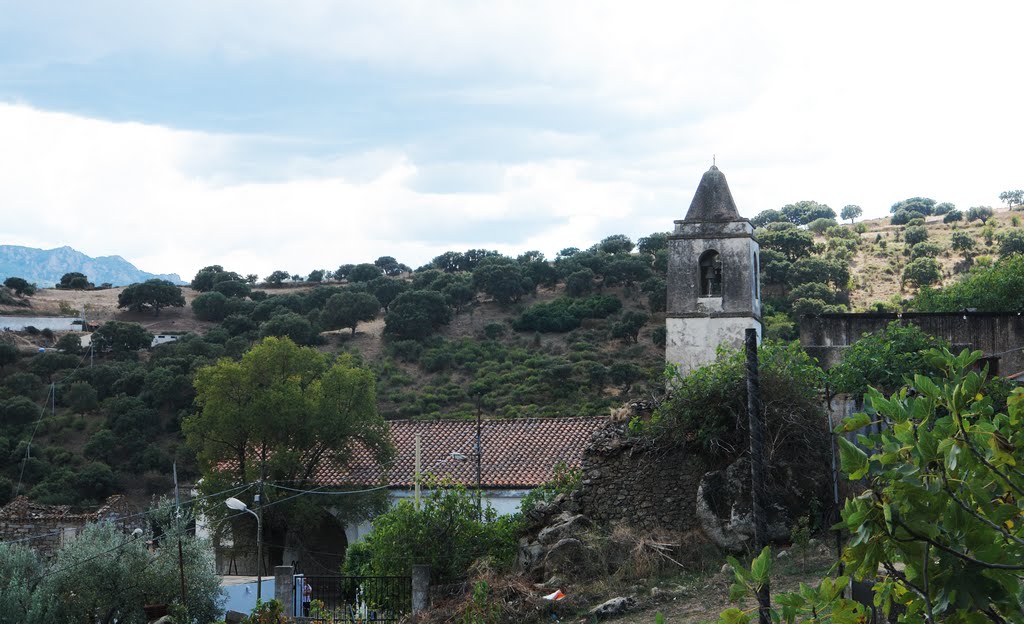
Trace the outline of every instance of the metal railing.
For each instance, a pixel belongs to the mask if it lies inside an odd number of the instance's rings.
[[[349,576],[295,575],[294,580],[295,611],[297,615],[311,617],[313,621],[336,624],[360,622],[386,624],[399,622],[402,617],[410,612],[412,599],[411,576]],[[303,590],[306,583],[310,588],[309,600],[304,600]],[[309,609],[304,608],[308,603]]]

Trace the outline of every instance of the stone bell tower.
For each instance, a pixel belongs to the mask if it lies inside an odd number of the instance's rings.
[[[753,237],[753,225],[739,215],[725,177],[715,165],[703,175],[684,220],[675,220],[675,227],[668,244],[667,306],[666,323],[666,362],[678,365],[683,376],[714,361],[718,345],[743,348],[745,329],[754,328],[761,334],[761,308],[759,246]]]

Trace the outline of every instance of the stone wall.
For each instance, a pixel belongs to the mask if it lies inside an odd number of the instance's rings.
[[[585,452],[581,486],[575,496],[581,512],[597,522],[608,524],[624,521],[637,528],[650,530],[656,528],[684,531],[699,528],[699,522],[696,516],[696,494],[704,473],[715,468],[681,448],[667,449],[658,447],[648,441],[628,438],[623,435],[625,423],[610,423],[607,427],[596,432],[592,443]]]
[[[915,325],[928,334],[945,339],[955,352],[965,348],[981,350],[986,357],[998,358],[998,362],[990,362],[991,370],[1004,377],[1024,371],[1024,327],[1024,317],[1019,313],[989,313],[964,311],[956,313],[883,313],[827,314],[803,317],[800,321],[800,342],[807,352],[818,359],[824,369],[841,361],[844,351],[865,334],[880,330],[894,320]]]
[[[41,557],[50,559],[62,545],[75,538],[86,525],[103,520],[117,522],[127,532],[144,524],[138,516],[131,517],[129,521],[121,520],[132,516],[124,498],[114,494],[96,512],[77,513],[68,505],[45,505],[31,502],[21,495],[0,509],[0,541],[7,542],[18,541],[35,551]]]

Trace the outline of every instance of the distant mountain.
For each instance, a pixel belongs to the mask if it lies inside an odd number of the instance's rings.
[[[47,250],[11,245],[0,245],[0,281],[12,276],[18,276],[36,284],[39,288],[52,288],[64,274],[71,272],[82,272],[94,284],[110,283],[115,286],[121,286],[156,278],[168,280],[176,284],[184,283],[178,274],[153,274],[140,270],[120,256],[108,256],[93,258],[66,246],[55,249]]]

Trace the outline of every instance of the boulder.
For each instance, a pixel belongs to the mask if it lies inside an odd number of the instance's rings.
[[[581,540],[574,538],[563,538],[548,548],[544,563],[545,578],[557,575],[566,579],[584,579],[596,577],[600,570],[600,559],[597,553],[586,546]]]
[[[703,477],[697,491],[696,515],[705,534],[720,547],[735,553],[742,552],[754,541],[754,525],[751,501],[751,480],[749,459],[743,457],[723,470],[708,472]],[[768,499],[773,502],[768,506],[768,541],[787,541],[790,535],[790,527],[794,519],[807,513],[805,508],[789,509],[783,502],[797,500],[792,495],[792,484],[783,479],[774,479],[768,493]],[[801,499],[805,507],[807,499]]]
[[[572,514],[564,512],[554,519],[554,523],[542,529],[538,534],[537,538],[540,543],[545,545],[549,545],[568,537],[577,537],[584,531],[592,527],[593,523],[590,519],[581,514]]]
[[[635,598],[631,597],[619,597],[613,598],[589,610],[589,615],[597,618],[610,617],[622,614],[634,609],[637,605]]]

